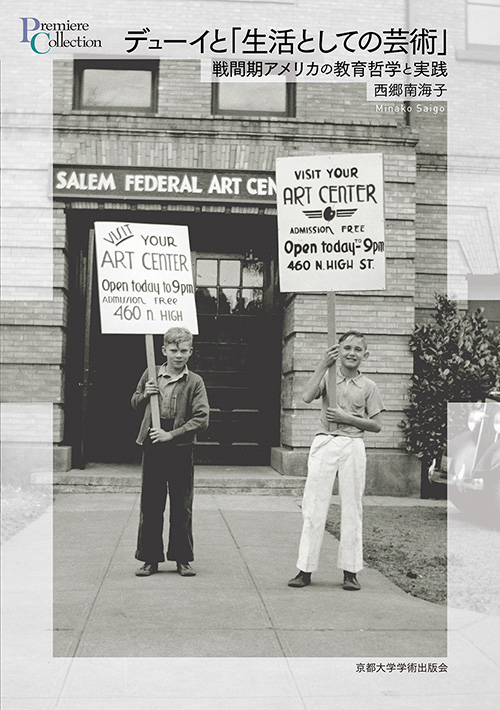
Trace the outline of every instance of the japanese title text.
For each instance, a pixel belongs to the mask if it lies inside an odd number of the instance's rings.
[[[155,36],[148,27],[128,31],[125,40],[127,44],[126,52],[130,54],[139,49],[157,51],[169,46],[182,44],[196,48],[200,55],[217,54],[246,55],[244,54],[259,55],[331,54],[333,52],[366,53],[401,54],[415,56],[446,56],[447,40],[447,29],[424,28],[415,28],[408,30],[401,28],[391,28],[387,30],[362,32],[351,30],[336,33],[319,30],[312,31],[307,29],[295,30],[291,28],[262,30],[258,28],[245,28],[237,26],[228,30],[214,29],[206,29],[196,37],[167,37]]]

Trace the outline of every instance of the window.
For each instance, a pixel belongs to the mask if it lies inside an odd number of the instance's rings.
[[[500,34],[498,30],[500,26],[500,0],[466,0],[465,11],[466,26],[465,31],[465,49],[456,49],[455,54],[457,60],[496,63],[500,62]]]
[[[196,262],[196,301],[198,313],[205,315],[254,315],[262,310],[263,300],[263,262],[252,259],[248,260],[217,258],[198,258]]]
[[[473,313],[479,308],[483,308],[483,314],[488,320],[488,324],[490,328],[495,328],[500,327],[500,272],[493,274],[467,274],[468,296],[468,312]]]
[[[152,113],[156,111],[157,103],[157,85],[158,61],[106,60],[77,60],[74,64],[74,108],[78,109],[114,111],[132,111]]]
[[[470,47],[500,47],[500,0],[469,0],[467,3],[467,45]]]
[[[232,83],[228,82],[214,83],[212,96],[213,114],[224,114],[228,115],[249,114],[264,116],[295,116],[295,84],[283,82],[264,82]]]

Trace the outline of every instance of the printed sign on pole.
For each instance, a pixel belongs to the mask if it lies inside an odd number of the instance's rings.
[[[302,292],[379,290],[385,288],[385,248],[384,227],[383,154],[360,154],[342,154],[278,158],[276,162],[277,199],[278,213],[280,290],[284,292]]]
[[[171,327],[178,326],[187,328],[194,334],[198,333],[188,228],[183,225],[148,224],[124,222],[95,222],[98,287],[102,333],[154,334],[163,333]]]

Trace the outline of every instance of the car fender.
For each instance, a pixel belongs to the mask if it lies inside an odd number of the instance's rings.
[[[449,466],[449,473],[453,477],[464,469],[466,478],[472,474],[472,469],[476,453],[476,437],[473,432],[467,431],[463,432],[450,441],[448,446]]]

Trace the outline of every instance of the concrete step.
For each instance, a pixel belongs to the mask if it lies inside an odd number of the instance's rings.
[[[200,465],[195,467],[195,493],[224,494],[240,494],[279,495],[302,496],[305,478],[294,476],[285,476],[266,466],[218,466]],[[32,482],[40,484],[53,484],[54,492],[139,492],[141,485],[141,465],[123,464],[90,464],[84,469],[73,469],[67,472],[54,472],[53,474],[37,473],[32,474]]]

